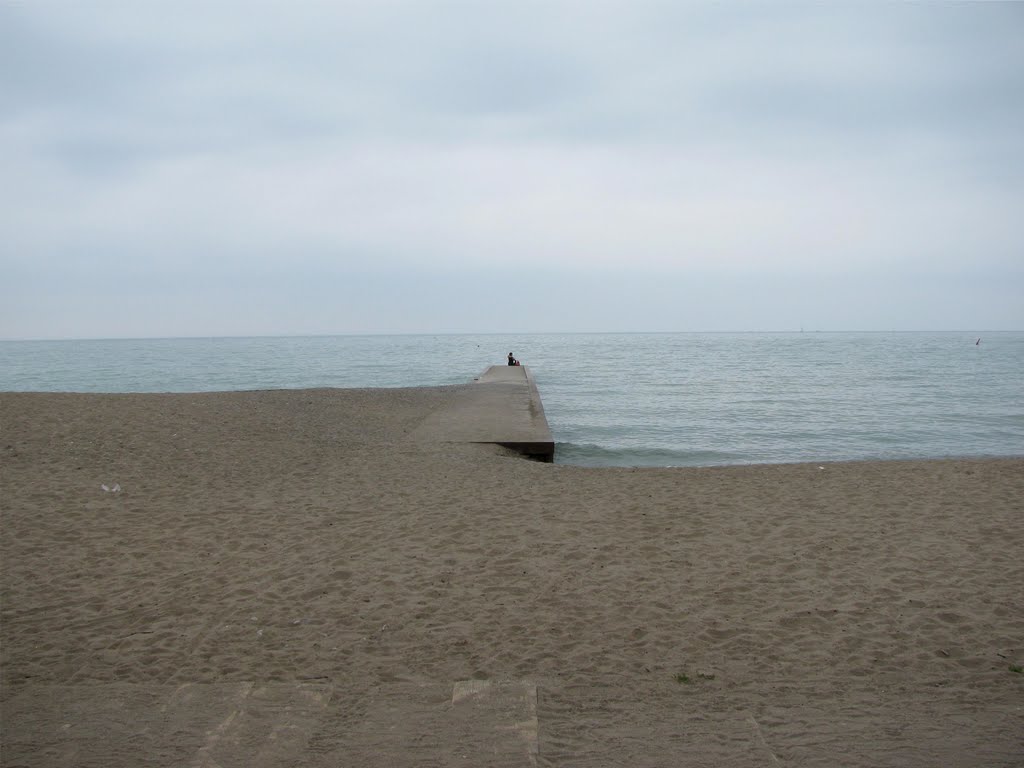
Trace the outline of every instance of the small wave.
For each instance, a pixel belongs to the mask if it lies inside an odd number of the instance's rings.
[[[590,444],[556,443],[555,462],[561,464],[591,467],[679,467],[710,466],[728,464],[746,463],[751,459],[738,454],[713,451],[685,450],[633,447],[612,448]]]

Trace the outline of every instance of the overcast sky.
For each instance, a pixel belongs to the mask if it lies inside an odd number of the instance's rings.
[[[43,338],[428,332],[1024,329],[1024,4],[747,4],[516,2],[61,2],[0,0],[0,338]]]

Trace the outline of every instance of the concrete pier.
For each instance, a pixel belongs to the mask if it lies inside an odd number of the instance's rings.
[[[535,382],[527,366],[498,365],[487,368],[453,404],[430,415],[416,430],[417,436],[442,442],[485,443],[497,444],[517,451],[538,460],[552,462],[554,455],[554,443]]]

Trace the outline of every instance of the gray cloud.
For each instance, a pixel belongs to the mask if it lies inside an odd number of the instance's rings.
[[[840,326],[871,328],[865,302],[845,296],[843,286],[854,278],[912,298],[884,327],[937,323],[956,283],[971,295],[956,303],[959,324],[1024,324],[1024,310],[1006,311],[996,293],[1022,286],[1020,213],[1024,197],[1024,11],[1017,4],[724,6],[665,3],[107,3],[77,4],[0,5],[0,224],[3,228],[0,336],[70,334],[115,333],[94,300],[60,318],[75,285],[89,285],[93,296],[116,296],[103,274],[149,299],[132,309],[123,333],[132,334],[157,307],[209,301],[210,311],[152,323],[153,333],[206,333],[193,318],[215,325],[213,305],[236,306],[230,332],[381,330],[477,330],[480,295],[490,295],[517,273],[547,275],[548,289],[520,279],[516,294],[573,307],[559,322],[578,331],[578,318],[636,330],[639,317],[658,329],[730,327],[780,326],[774,306],[807,304],[791,286],[819,297]],[[722,291],[717,306],[690,295],[692,311],[680,312],[658,286],[694,274]],[[433,274],[445,276],[444,309],[408,297]],[[341,293],[357,267],[365,288],[345,300],[359,312],[332,309],[326,285]],[[232,277],[269,308],[259,313],[232,291]],[[589,312],[588,297],[599,297],[611,311]]]

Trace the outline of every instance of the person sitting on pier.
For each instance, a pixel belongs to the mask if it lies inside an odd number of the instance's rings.
[[[514,357],[512,352],[508,352],[508,366],[517,366],[521,363],[516,359]]]

